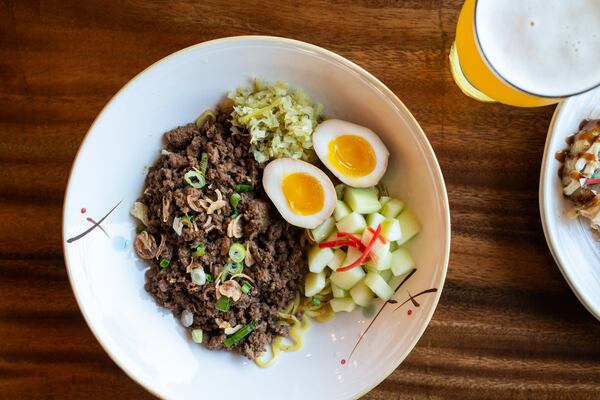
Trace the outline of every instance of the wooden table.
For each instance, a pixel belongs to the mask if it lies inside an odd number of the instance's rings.
[[[150,394],[126,376],[105,354],[87,327],[76,304],[67,279],[61,247],[61,205],[69,171],[77,149],[94,117],[121,86],[151,63],[183,47],[222,36],[254,34],[287,36],[328,48],[361,65],[383,81],[403,100],[423,127],[436,152],[446,179],[452,214],[452,251],[447,279],[440,303],[427,331],[404,363],[365,398],[372,399],[421,398],[600,398],[600,323],[587,313],[563,279],[544,241],[538,209],[538,178],[544,142],[553,107],[525,109],[478,103],[462,95],[450,78],[448,58],[461,1],[317,1],[285,3],[278,1],[95,1],[4,1],[0,5],[0,399],[58,399],[151,398]]]

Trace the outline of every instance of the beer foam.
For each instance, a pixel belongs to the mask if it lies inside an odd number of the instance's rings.
[[[478,0],[475,13],[475,25],[480,47],[488,62],[503,79],[520,89],[538,95],[552,97],[561,97],[583,91],[600,84],[600,0]]]

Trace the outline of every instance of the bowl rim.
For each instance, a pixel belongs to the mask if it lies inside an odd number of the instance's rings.
[[[552,141],[558,133],[556,129],[558,122],[562,117],[563,110],[567,108],[578,97],[572,97],[561,101],[557,106],[554,112],[548,129],[540,171],[539,188],[538,193],[540,214],[544,235],[549,249],[562,275],[574,294],[587,311],[600,321],[600,309],[596,309],[588,303],[586,294],[572,276],[573,273],[568,266],[569,262],[566,258],[562,257],[558,250],[559,244],[555,237],[554,230],[549,223],[549,211],[546,198],[553,195],[563,195],[559,194],[550,193],[550,185],[546,178],[549,161],[554,159],[549,153]],[[587,93],[585,93],[579,96],[583,96]]]
[[[446,278],[449,263],[451,239],[451,227],[450,210],[446,186],[439,162],[431,145],[421,126],[403,102],[382,82],[362,67],[330,50],[299,40],[276,36],[262,35],[242,35],[219,38],[198,43],[173,52],[153,63],[138,73],[125,84],[109,99],[95,118],[86,133],[79,146],[71,166],[63,200],[62,221],[62,231],[63,257],[70,285],[79,309],[82,314],[87,325],[99,344],[112,360],[127,376],[153,395],[159,398],[163,397],[125,367],[121,361],[101,339],[82,304],[74,283],[67,258],[66,239],[66,204],[74,171],[80,161],[80,154],[97,122],[117,97],[147,72],[177,56],[210,46],[261,40],[275,44],[289,45],[308,50],[325,56],[339,63],[344,65],[365,78],[396,106],[410,121],[415,129],[414,134],[418,136],[426,151],[430,153],[432,164],[432,171],[439,182],[441,193],[440,199],[443,210],[443,223],[446,228],[444,236],[445,242],[443,258],[443,267],[441,272],[437,291],[434,296],[432,305],[426,316],[425,321],[420,328],[404,354],[377,378],[360,392],[355,395],[355,399],[362,397],[376,387],[395,371],[404,360],[412,351],[430,323],[439,302]]]

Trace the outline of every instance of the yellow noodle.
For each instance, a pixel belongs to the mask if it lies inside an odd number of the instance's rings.
[[[294,351],[299,349],[302,345],[301,328],[301,324],[298,319],[294,317],[294,322],[292,326],[289,331],[290,336],[288,339],[292,341],[292,345],[284,345],[282,342],[279,347],[283,351]]]
[[[289,336],[286,338],[291,341],[291,344],[283,344],[284,337],[279,336],[270,344],[271,352],[271,357],[267,360],[262,359],[263,354],[255,359],[255,364],[262,368],[266,368],[272,366],[276,361],[281,351],[289,352],[297,350],[301,348],[303,343],[302,336],[305,331],[309,328],[311,317],[320,322],[327,321],[333,317],[333,311],[327,302],[332,298],[331,291],[331,286],[328,281],[326,286],[318,295],[322,302],[318,305],[312,304],[311,298],[302,298],[298,292],[293,301],[278,313],[280,319],[276,324],[289,326]]]
[[[267,368],[274,364],[277,359],[279,355],[280,349],[280,345],[283,337],[278,337],[270,344],[271,348],[271,358],[265,361],[262,360],[262,354],[254,360],[257,365],[262,368]]]

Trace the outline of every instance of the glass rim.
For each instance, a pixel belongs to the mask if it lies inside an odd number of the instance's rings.
[[[561,99],[581,94],[587,92],[600,86],[600,81],[585,89],[567,94],[555,95],[544,95],[532,92],[532,91],[524,89],[512,82],[501,74],[493,65],[490,61],[483,48],[479,39],[479,36],[477,28],[477,10],[480,0],[475,0],[473,15],[473,29],[475,42],[480,54],[482,57],[485,63],[499,79],[513,88],[526,94],[537,97],[551,99]]]

